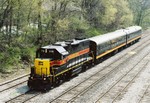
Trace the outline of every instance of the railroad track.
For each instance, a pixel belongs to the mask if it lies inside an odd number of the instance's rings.
[[[0,86],[0,93],[8,90],[12,88],[17,87],[17,86],[22,84],[26,82],[27,82],[29,75],[30,74],[26,74],[26,75],[21,76],[12,80],[8,81],[4,83],[1,83]]]
[[[14,79],[4,82],[0,83],[0,86],[2,86],[15,81],[21,79],[21,78],[29,76],[29,74],[25,74],[25,75],[20,76]]]
[[[8,103],[26,103],[24,102],[28,101],[33,98],[41,94],[40,92],[30,90],[25,93],[18,96],[7,101],[5,102]]]
[[[76,94],[72,94],[73,95],[73,97],[70,97],[71,99],[68,99],[67,102],[73,102],[76,98],[82,94],[86,93],[86,91],[87,91],[101,81],[100,81],[103,80],[106,76],[110,75],[110,73],[115,72],[120,65],[123,65],[124,61],[126,61],[133,57],[132,56],[127,57],[124,60],[122,60],[122,57],[124,57],[124,55],[120,57],[118,60],[115,61],[119,61],[119,62],[117,62],[118,63],[117,66],[114,67],[112,70],[108,70],[109,69],[112,68],[112,66],[114,63],[112,63],[105,67],[104,67],[105,68],[99,71],[99,72],[91,76],[92,76],[83,81],[82,82],[70,89],[64,92],[62,94],[57,97],[49,102],[58,102],[58,101],[62,100],[61,98],[63,98],[63,97],[67,97],[68,94],[71,94],[74,91],[80,90],[79,93]],[[87,85],[88,86],[83,89],[83,91],[79,89],[77,89],[78,87],[81,88],[83,85],[81,86],[81,84],[82,84],[88,81],[89,82],[89,84],[91,83],[91,85]],[[146,47],[148,44],[150,44],[150,42],[145,44],[147,44],[141,47],[140,47],[140,49],[138,47],[137,52],[138,52],[143,49],[144,47]],[[91,83],[92,82],[92,80],[95,80],[90,78],[96,78],[97,79],[94,83]],[[104,73],[101,73],[103,70],[107,71],[105,74]],[[135,51],[136,50],[136,48],[133,49],[132,51]],[[102,78],[98,78],[98,76]],[[143,45],[142,42],[141,45]],[[122,62],[120,63],[120,61]],[[107,70],[106,68],[108,68]],[[97,77],[95,75],[97,75]],[[91,82],[90,79],[91,79]],[[146,38],[146,37],[145,37]],[[116,65],[116,64],[115,64]],[[97,78],[98,78],[98,79]],[[70,93],[69,93],[70,92]],[[65,96],[66,95],[66,96]]]
[[[138,103],[142,103],[142,99],[143,100],[145,95],[146,95],[147,92],[150,87],[150,85],[148,85],[143,94],[141,98]]]
[[[116,101],[116,100],[123,92],[124,91],[128,88],[126,87],[130,87],[129,86],[136,78],[140,73],[146,69],[145,67],[146,67],[149,62],[150,61],[147,61],[146,57],[147,59],[147,57],[150,53],[148,54],[142,59],[130,70],[125,74],[113,85],[103,94],[100,96],[99,95],[99,99],[94,102],[97,103],[101,103],[99,102],[103,101],[103,97],[105,101],[105,97],[108,99],[107,97],[108,97],[109,95],[110,99],[109,101],[107,100],[107,102],[110,102],[112,103]],[[140,65],[141,60],[143,64],[142,67],[138,68],[137,64],[138,65],[139,63]],[[111,89],[113,92],[115,89],[115,93],[111,92],[113,93],[110,93]],[[127,82],[124,82],[125,81]],[[113,98],[115,99],[112,99]]]
[[[18,97],[13,98],[6,102],[8,103],[17,102],[18,101],[22,102],[26,102],[41,94],[40,92],[27,91],[26,93],[16,96]],[[108,65],[103,67],[104,69],[102,69],[88,78],[80,83],[74,86],[73,88],[69,89],[58,96],[54,99],[49,102],[54,102],[55,101],[65,94],[66,94],[70,91],[77,87],[83,83],[87,81],[91,78],[93,77],[93,79],[98,77],[94,77],[94,75],[100,75],[100,72],[104,71],[107,67],[108,68],[115,63],[111,63]],[[117,61],[118,65],[117,63],[118,66],[122,64],[123,64],[123,62],[131,58],[132,57],[126,57],[126,59],[125,60],[121,60],[124,55],[123,55],[118,59],[115,60],[118,61],[122,61],[118,63]],[[115,73],[116,69],[111,70],[113,71],[109,70],[105,70],[108,72],[104,74],[101,76],[101,79],[104,79],[108,74],[113,72],[114,71]],[[149,36],[150,35],[147,35],[143,36],[141,40],[143,40]],[[142,48],[137,51],[139,51],[143,48],[148,45],[148,44],[142,47]],[[135,47],[132,51],[133,51],[137,48],[139,47]],[[143,44],[141,42],[139,46]],[[99,82],[98,80],[97,82]]]

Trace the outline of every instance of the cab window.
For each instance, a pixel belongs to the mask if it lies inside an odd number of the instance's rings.
[[[56,60],[60,60],[62,58],[60,54],[55,50],[49,49],[41,49],[37,52],[37,56],[35,57],[40,58],[44,58],[42,59],[46,58],[44,59]]]

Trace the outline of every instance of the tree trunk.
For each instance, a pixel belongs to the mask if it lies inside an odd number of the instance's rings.
[[[38,12],[38,34],[39,34],[38,38],[39,46],[42,46],[42,40],[43,42],[42,37],[42,27],[41,14],[42,1],[40,0],[38,4],[38,9],[39,7]]]

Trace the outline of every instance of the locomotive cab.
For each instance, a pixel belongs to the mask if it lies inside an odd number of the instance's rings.
[[[67,54],[68,56],[68,52],[62,47],[58,46],[46,46],[41,48],[36,51],[36,57],[34,61],[34,65],[31,69],[31,73],[29,78],[28,85],[30,87],[36,88],[36,86],[39,88],[41,85],[44,85],[45,82],[47,84],[50,83],[50,85],[53,81],[54,75],[54,68],[58,67],[60,63],[64,58],[64,56],[65,58]],[[39,84],[40,85],[40,86],[38,86]],[[37,84],[38,84],[38,85],[36,85]]]
[[[53,75],[53,70],[50,70],[54,67],[57,67],[61,64],[63,59],[65,58],[68,53],[61,47],[56,46],[58,47],[57,48],[55,47],[50,47],[52,48],[45,47],[41,48],[38,50],[37,50],[36,54],[36,58],[34,63],[35,69],[34,71],[36,75],[38,75],[43,76],[41,75],[48,76]]]
[[[55,59],[54,55],[55,57],[54,50],[41,48],[38,50],[37,50],[36,54],[36,58],[34,62],[34,70],[35,68],[34,73],[35,74],[39,76],[47,76],[45,77],[50,76],[51,72],[50,74],[51,71],[50,70],[51,64],[50,66],[51,61]]]

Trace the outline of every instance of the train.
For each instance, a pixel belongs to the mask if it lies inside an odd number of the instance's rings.
[[[133,26],[123,29],[121,29],[105,34],[89,38],[76,38],[72,40],[68,40],[60,42],[56,42],[56,43],[52,45],[48,45],[37,49],[36,53],[36,57],[34,61],[34,66],[31,67],[31,72],[27,84],[30,89],[37,89],[48,90],[61,84],[62,81],[68,80],[75,75],[87,70],[88,68],[101,62],[105,60],[104,59],[109,57],[137,42],[141,39],[142,35],[142,27],[138,26]]]

